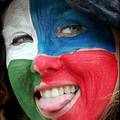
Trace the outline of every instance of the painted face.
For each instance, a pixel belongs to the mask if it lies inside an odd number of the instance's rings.
[[[114,38],[112,33],[111,28],[100,21],[90,16],[73,9],[63,0],[62,1],[56,0],[57,1],[49,0],[20,0],[14,0],[9,7],[9,8],[5,15],[4,26],[3,33],[6,41],[7,57],[7,62],[9,77],[14,91],[18,100],[25,111],[32,120],[43,120],[47,118],[55,119],[60,120],[98,120],[102,113],[105,109],[109,103],[116,85],[117,77],[117,62],[115,54],[116,50]]]

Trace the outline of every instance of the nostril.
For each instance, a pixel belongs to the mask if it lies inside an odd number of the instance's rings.
[[[47,67],[49,68],[46,68],[45,72],[54,72],[58,70],[52,67]]]

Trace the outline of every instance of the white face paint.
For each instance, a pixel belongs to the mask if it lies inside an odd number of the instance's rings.
[[[3,29],[3,35],[5,39],[7,55],[7,67],[11,60],[20,59],[26,59],[33,60],[35,57],[37,53],[37,36],[34,28],[32,22],[30,12],[29,4],[29,0],[14,0],[10,5],[6,13],[5,13]],[[16,46],[12,45],[13,39],[19,36],[25,35],[26,34],[27,34],[31,36],[33,40],[33,42],[32,43],[28,42],[24,43],[21,44]]]

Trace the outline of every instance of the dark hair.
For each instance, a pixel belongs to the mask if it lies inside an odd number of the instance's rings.
[[[110,25],[119,29],[120,29],[120,0],[66,0],[69,4],[73,6],[78,8],[79,10],[84,12],[95,16],[99,19],[107,23],[107,24],[111,24]]]

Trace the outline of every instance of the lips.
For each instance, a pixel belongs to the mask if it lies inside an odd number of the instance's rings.
[[[48,88],[46,87],[45,89],[41,89],[41,87],[39,86],[37,86],[35,94],[36,102],[37,105],[39,109],[47,113],[56,113],[65,108],[65,106],[68,106],[72,101],[72,99],[73,101],[75,97],[77,92],[80,91],[79,87],[78,87],[74,85],[65,85],[63,86],[54,87],[50,88],[48,86]]]

